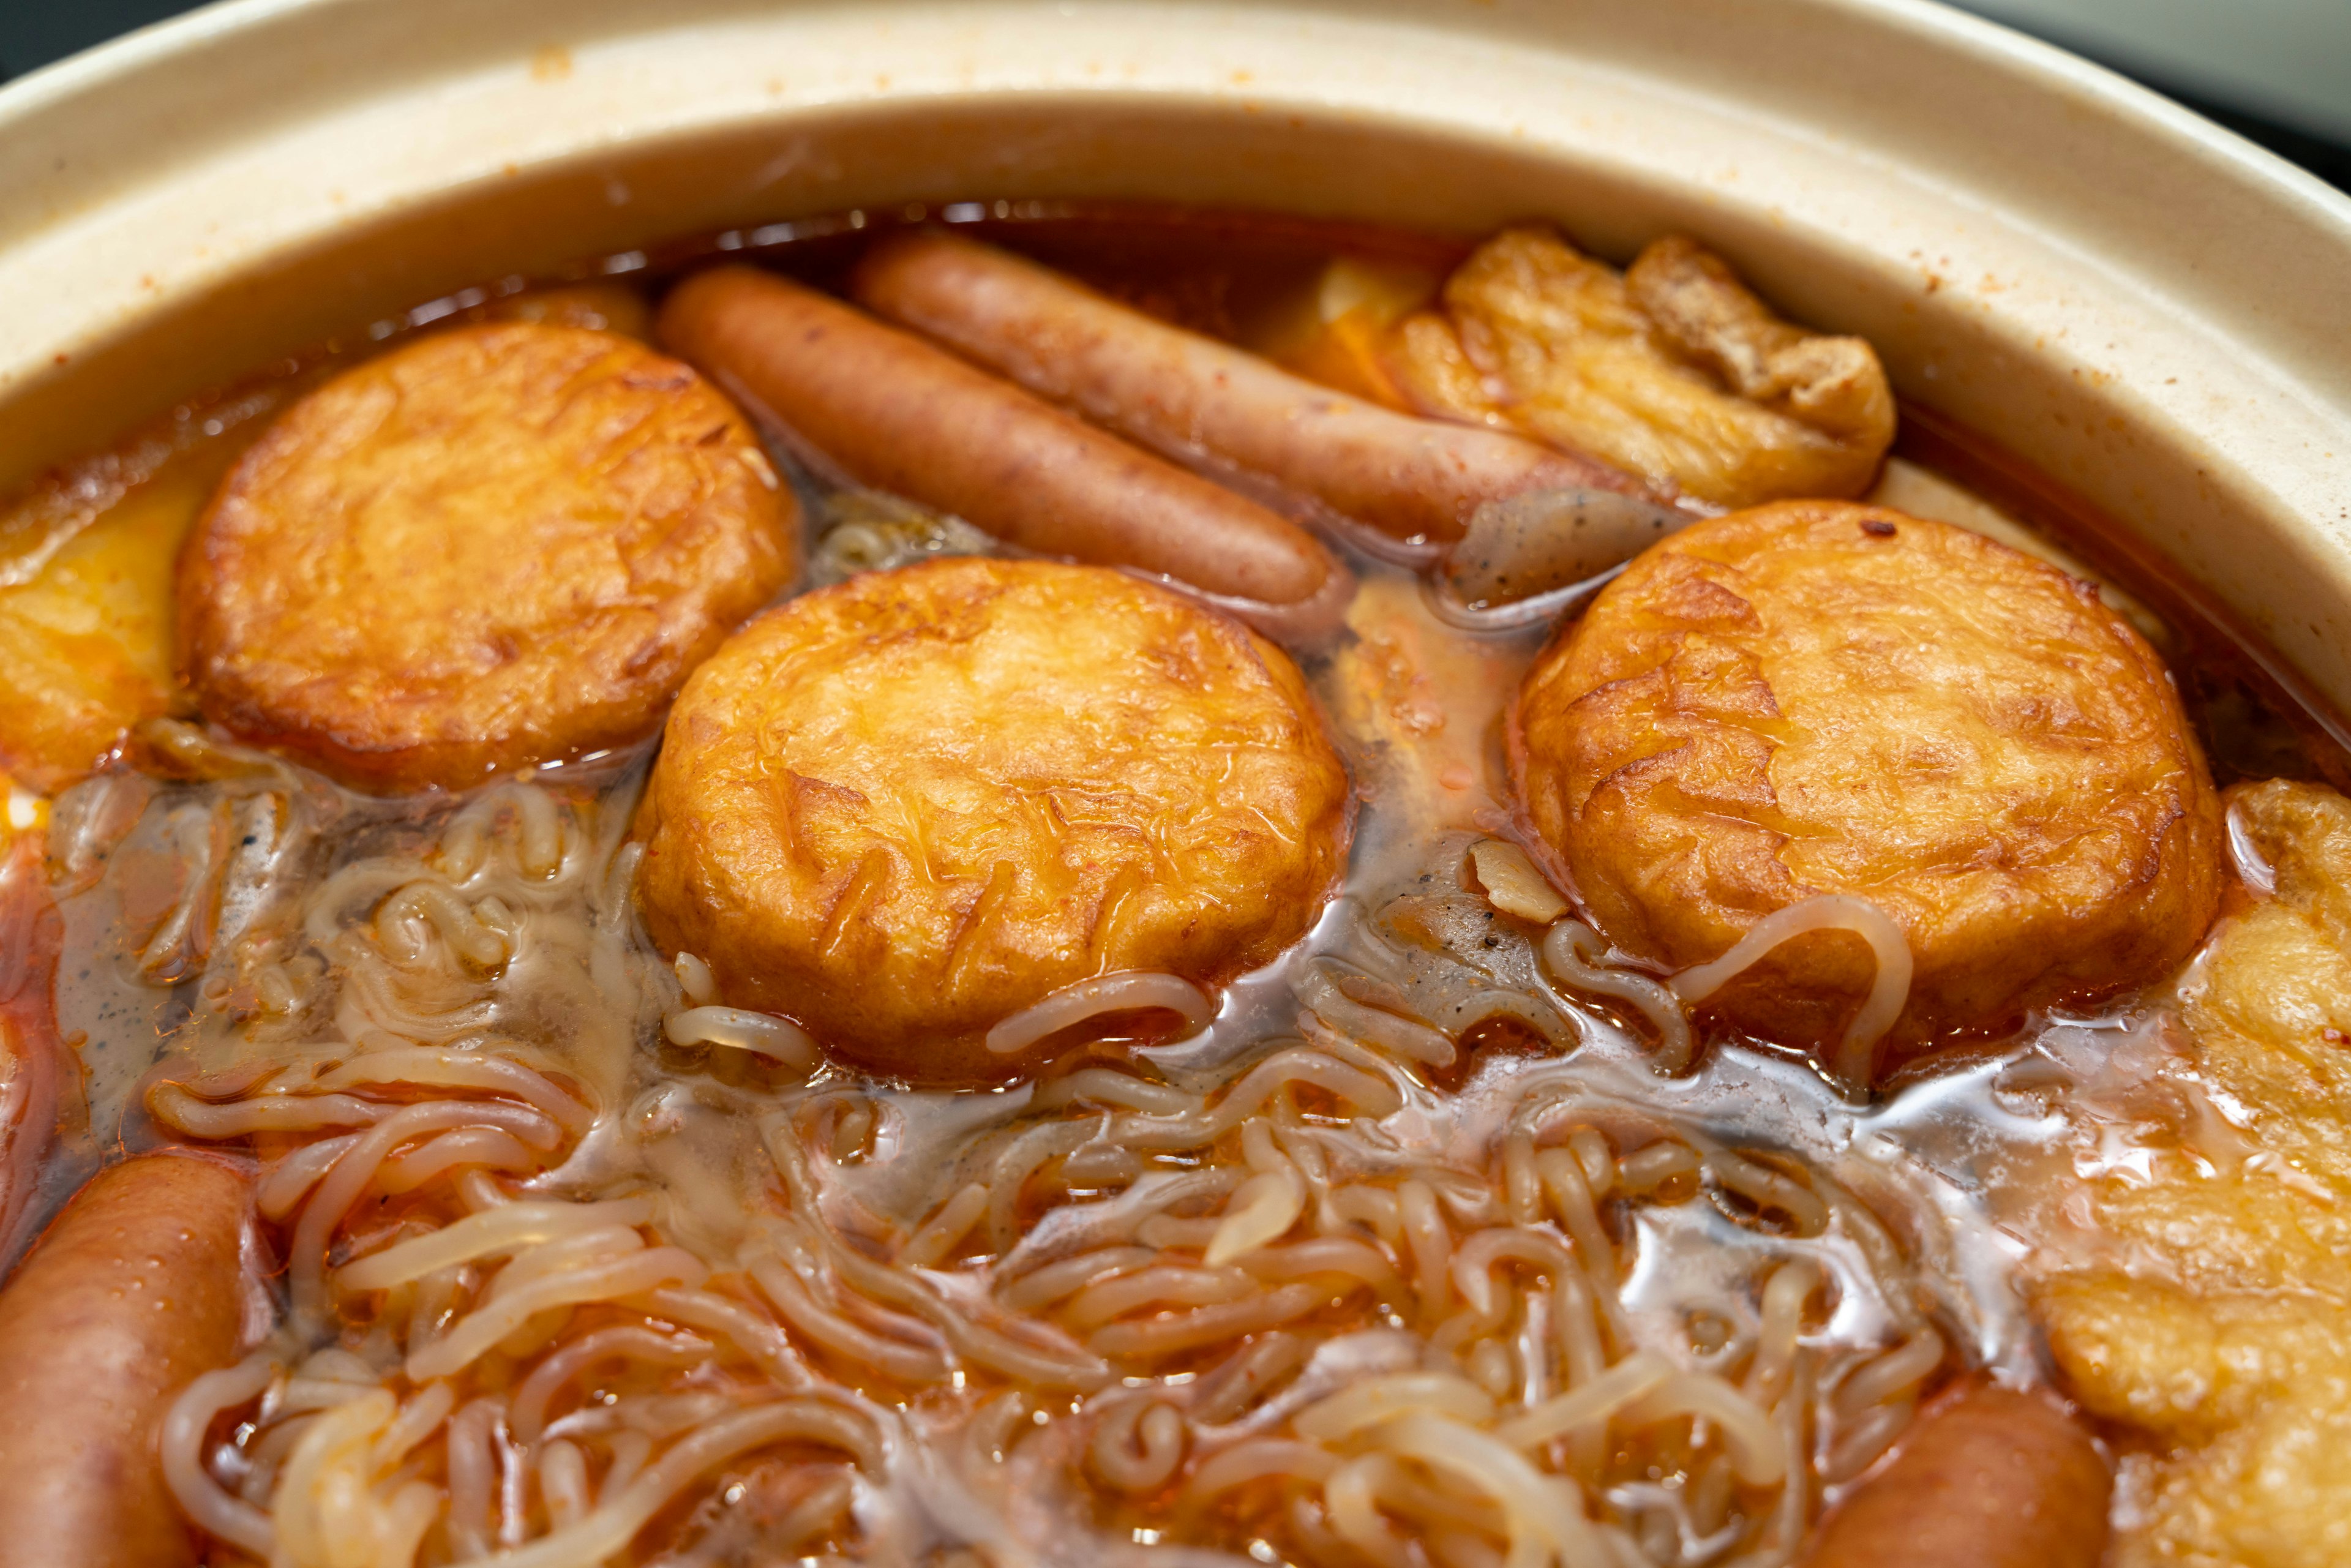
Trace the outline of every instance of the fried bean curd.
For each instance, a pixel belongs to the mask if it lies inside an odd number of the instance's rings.
[[[643,812],[645,909],[658,941],[708,963],[728,1004],[789,1015],[858,1061],[914,1079],[999,1077],[1017,1059],[985,1045],[989,1030],[1068,985],[1128,970],[1159,971],[1211,988],[1273,956],[1310,925],[1344,862],[1350,808],[1348,779],[1295,665],[1270,643],[1163,590],[1103,569],[962,559],[869,575],[806,597],[749,626],[695,676],[673,714]]]
[[[152,487],[123,501],[66,543],[23,585],[0,588],[0,686],[7,690],[9,713],[0,723],[0,766],[35,789],[54,792],[95,770],[139,721],[186,708],[172,669],[172,617],[174,554],[204,499],[201,491],[169,485]]]
[[[1761,1037],[1817,1051],[1841,1078],[1866,1082],[1884,1036],[1899,1055],[1957,1031],[2010,1023],[2034,1006],[2097,996],[2162,974],[2186,956],[2217,910],[2220,819],[2203,760],[2164,669],[2148,645],[2086,585],[1970,532],[1874,507],[1789,502],[1698,525],[1641,556],[1543,654],[1526,677],[1513,716],[1511,762],[1526,812],[1604,933],[1629,950],[1676,969],[1708,963],[1808,900],[1840,897],[1859,909],[1809,905],[1845,931],[1796,931],[1705,999],[1719,1016]],[[1912,968],[1898,1015],[1855,1032],[1874,984],[1906,956]]]
[[[1865,340],[1813,333],[1780,319],[1716,256],[1683,235],[1655,240],[1624,275],[1576,251],[1549,228],[1517,227],[1489,239],[1444,284],[1440,308],[1412,314],[1396,328],[1387,362],[1395,380],[1423,411],[1512,429],[1593,456],[1698,500],[1733,508],[1786,497],[1858,496],[1868,488],[1895,433],[1896,402],[1876,352]]]
[[[173,668],[174,558],[222,476],[271,414],[292,400],[292,386],[262,381],[228,394],[194,400],[138,432],[119,449],[64,466],[0,511],[0,687],[10,698],[0,709],[0,766],[26,786],[53,794],[102,767],[141,720],[193,710]]]
[[[2314,1568],[2351,1559],[2351,1521],[2341,1503],[2351,1484],[2351,802],[2320,786],[2273,781],[2231,790],[2229,819],[2249,870],[2274,888],[2224,921],[2182,991],[2187,1069],[2202,1082],[2198,1100],[2184,1103],[2158,1080],[2124,1113],[2171,1130],[2168,1145],[2088,1185],[2093,1264],[2048,1273],[2032,1291],[2060,1369],[2088,1407],[2134,1434],[2125,1480],[2130,1517],[2116,1561],[2125,1565],[2183,1563]]]
[[[180,659],[207,719],[371,790],[461,788],[494,772],[601,750],[649,734],[690,669],[794,574],[796,508],[739,413],[685,366],[613,334],[538,322],[468,325],[428,338],[341,373],[282,415],[230,474],[183,551],[178,588]]]

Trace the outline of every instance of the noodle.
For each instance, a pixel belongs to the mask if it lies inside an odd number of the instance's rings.
[[[1452,1239],[1430,1186],[1417,1176],[1402,1183],[1397,1191],[1398,1213],[1413,1263],[1413,1279],[1423,1314],[1433,1318],[1444,1309],[1449,1296],[1448,1263]]]
[[[334,1163],[358,1140],[355,1134],[309,1143],[289,1153],[266,1172],[256,1188],[256,1207],[262,1217],[280,1220],[298,1205]]]
[[[1385,1256],[1378,1249],[1344,1236],[1326,1236],[1281,1246],[1260,1249],[1238,1260],[1241,1266],[1259,1280],[1280,1281],[1328,1275],[1364,1284],[1383,1301],[1400,1301],[1405,1294],[1403,1282]]]
[[[1514,1450],[1483,1432],[1455,1420],[1420,1411],[1405,1416],[1384,1430],[1384,1447],[1447,1473],[1492,1497],[1507,1511],[1512,1561],[1520,1560],[1522,1541],[1532,1538],[1569,1568],[1607,1568],[1602,1545],[1588,1521],[1567,1500],[1573,1495],[1552,1485]]]
[[[1760,1163],[1722,1149],[1709,1149],[1704,1156],[1704,1168],[1722,1187],[1751,1201],[1760,1209],[1786,1215],[1796,1235],[1807,1237],[1819,1235],[1826,1227],[1829,1212],[1825,1202],[1792,1179]]]
[[[388,1289],[453,1265],[548,1242],[601,1226],[634,1226],[645,1223],[653,1207],[646,1198],[635,1197],[592,1205],[512,1203],[452,1223],[429,1235],[402,1243],[350,1264],[339,1272],[338,1282],[343,1290],[360,1291]]]
[[[208,1105],[172,1082],[159,1083],[147,1096],[150,1112],[169,1127],[195,1138],[221,1141],[247,1136],[259,1132],[298,1132],[335,1126],[372,1125],[392,1113],[389,1107],[343,1095],[291,1096],[275,1095],[223,1105]]]
[[[1313,1350],[1311,1342],[1301,1335],[1278,1330],[1255,1337],[1193,1387],[1188,1414],[1202,1425],[1218,1425],[1237,1419],[1273,1388],[1286,1381],[1307,1363]]]
[[[538,1485],[551,1525],[557,1531],[580,1522],[592,1509],[585,1460],[579,1447],[564,1439],[553,1439],[541,1448],[538,1463]]]
[[[496,1558],[500,1568],[569,1568],[603,1560],[621,1550],[651,1518],[702,1473],[740,1454],[786,1437],[834,1447],[869,1469],[879,1466],[880,1455],[872,1435],[842,1411],[809,1401],[789,1401],[751,1409],[717,1420],[681,1440],[583,1520]]]
[[[793,1024],[768,1014],[725,1007],[700,1006],[674,1013],[664,1021],[664,1034],[672,1043],[683,1046],[716,1044],[753,1052],[774,1059],[790,1071],[805,1074],[814,1071],[821,1057],[815,1040]]]
[[[947,1371],[945,1354],[934,1347],[884,1338],[860,1328],[820,1306],[799,1278],[783,1263],[768,1258],[752,1264],[751,1276],[789,1322],[817,1343],[855,1364],[867,1366],[903,1382],[920,1385],[936,1380]]]
[[[1029,1101],[1033,1109],[1046,1110],[1075,1103],[1088,1103],[1167,1116],[1199,1110],[1197,1099],[1168,1085],[1154,1083],[1112,1069],[1087,1068],[1055,1080],[1036,1091]]]
[[[1651,1352],[1637,1351],[1604,1372],[1591,1377],[1577,1388],[1535,1406],[1502,1424],[1497,1431],[1501,1439],[1521,1448],[1534,1448],[1586,1427],[1601,1427],[1622,1411],[1649,1395],[1675,1375],[1672,1365]]]
[[[737,1301],[704,1291],[659,1288],[631,1300],[630,1303],[680,1325],[704,1330],[724,1337],[746,1358],[757,1364],[780,1387],[791,1389],[807,1385],[811,1377],[778,1326]]]
[[[568,1134],[575,1136],[586,1131],[594,1119],[590,1108],[557,1088],[544,1075],[521,1065],[481,1052],[402,1047],[375,1051],[351,1060],[317,1079],[311,1087],[320,1090],[392,1084],[412,1084],[481,1091],[508,1095],[546,1114]]]
[[[1154,1490],[1166,1483],[1185,1457],[1186,1428],[1182,1416],[1170,1406],[1136,1398],[1117,1406],[1100,1425],[1088,1452],[1092,1467],[1102,1479],[1122,1490],[1134,1493]]]
[[[1351,1038],[1383,1048],[1405,1060],[1431,1067],[1443,1068],[1452,1064],[1458,1053],[1455,1042],[1426,1024],[1364,1005],[1345,994],[1327,959],[1307,967],[1297,988],[1301,999],[1319,1019]]]
[[[1295,996],[1228,1012],[1172,975],[1102,976],[1006,1022],[1014,1051],[1110,1011],[1173,1010],[1191,1039],[1081,1063],[1024,1092],[958,1097],[841,1079],[789,1022],[722,1007],[706,963],[653,956],[630,915],[629,802],[507,782],[476,792],[429,831],[299,882],[263,865],[302,866],[319,831],[305,796],[277,795],[266,843],[213,853],[220,822],[261,821],[266,801],[171,818],[192,859],[255,891],[209,937],[194,898],[184,947],[214,979],[242,944],[279,988],[267,1011],[205,1022],[185,1069],[147,1092],[157,1123],[192,1139],[266,1139],[256,1203],[282,1239],[291,1303],[249,1362],[183,1393],[162,1435],[168,1479],[193,1522],[236,1551],[283,1568],[483,1560],[537,1568],[611,1562],[1019,1560],[1003,1499],[1075,1496],[1113,1529],[1130,1508],[1174,1542],[1268,1550],[1315,1568],[1652,1564],[1665,1503],[1723,1562],[1785,1561],[1810,1525],[1823,1483],[1885,1451],[1947,1360],[1944,1339],[1908,1304],[1908,1262],[1861,1203],[1815,1170],[1666,1114],[1581,1105],[1572,1061],[1538,1054],[1486,1102],[1432,1084],[1487,1019],[1515,1019],[1564,1051],[1603,1023],[1564,1011],[1541,975],[1645,1014],[1670,1071],[1687,1021],[1658,982],[1604,966],[1593,939],[1561,921],[1537,945],[1458,883],[1467,854],[1441,845],[1402,925],[1350,911],[1289,975]],[[1684,1305],[1700,1348],[1665,1347],[1626,1306],[1637,1219],[1706,1193],[1751,1256]],[[1889,1347],[1803,1321],[1824,1285],[1822,1248],[1842,1249],[1837,1291],[1873,1292],[1903,1338]],[[771,1055],[784,1073],[744,1073],[735,1051]]]
[[[1213,1019],[1216,1009],[1197,986],[1175,975],[1148,971],[1134,971],[1097,977],[1068,986],[994,1026],[986,1036],[987,1049],[1002,1056],[1022,1051],[1050,1035],[1100,1014],[1155,1009],[1176,1012],[1183,1021],[1178,1034],[1196,1033]]]
[[[901,1253],[899,1261],[909,1268],[927,1268],[937,1264],[959,1245],[989,1207],[990,1190],[985,1184],[971,1183],[959,1189],[910,1240]]]
[[[1417,1373],[1374,1378],[1310,1407],[1293,1418],[1292,1426],[1303,1436],[1326,1443],[1343,1440],[1364,1428],[1382,1424],[1411,1411],[1428,1410],[1470,1421],[1486,1422],[1494,1415],[1494,1400],[1486,1392],[1449,1374]]]
[[[1408,1543],[1386,1525],[1377,1506],[1377,1481],[1389,1471],[1379,1455],[1366,1455],[1339,1467],[1323,1484],[1323,1502],[1332,1530],[1351,1547],[1383,1568],[1412,1568],[1413,1555]]]
[[[1293,1047],[1275,1052],[1249,1071],[1212,1112],[1198,1115],[1122,1116],[1113,1121],[1110,1134],[1120,1145],[1141,1151],[1170,1151],[1200,1147],[1238,1126],[1288,1085],[1301,1083],[1320,1089],[1376,1118],[1400,1109],[1402,1098],[1392,1086],[1322,1051]]]
[[[1838,1386],[1832,1406],[1841,1416],[1853,1416],[1872,1406],[1887,1404],[1922,1381],[1942,1363],[1946,1349],[1942,1336],[1928,1326],[1885,1354],[1853,1370]]]
[[[1721,957],[1680,972],[1670,984],[1684,1003],[1700,1004],[1736,976],[1789,940],[1819,931],[1844,930],[1860,936],[1871,948],[1876,968],[1871,988],[1862,1008],[1852,1017],[1829,1064],[1831,1074],[1851,1087],[1865,1086],[1875,1050],[1907,1004],[1914,958],[1902,929],[1876,904],[1847,894],[1821,894],[1792,904],[1762,917]]]
[[[517,1439],[527,1444],[536,1440],[544,1427],[546,1408],[557,1392],[591,1366],[607,1360],[627,1360],[655,1364],[693,1365],[706,1358],[712,1344],[689,1335],[663,1335],[643,1326],[621,1325],[601,1330],[572,1343],[545,1358],[516,1391],[507,1419]]]
[[[385,1155],[411,1136],[461,1126],[499,1124],[544,1148],[555,1143],[554,1125],[536,1113],[512,1106],[432,1101],[398,1109],[359,1137],[326,1175],[303,1209],[290,1249],[289,1275],[295,1312],[303,1318],[316,1320],[325,1312],[324,1286],[327,1246],[330,1236],[376,1172]]]
[[[1541,946],[1543,962],[1553,976],[1585,993],[1611,997],[1634,1006],[1657,1031],[1660,1040],[1654,1056],[1659,1070],[1670,1074],[1684,1071],[1693,1061],[1694,1040],[1681,997],[1663,983],[1629,971],[1602,967],[1586,955],[1602,946],[1601,937],[1588,926],[1569,919],[1553,924]]]
[[[266,1355],[256,1354],[235,1366],[202,1375],[176,1397],[168,1412],[158,1440],[166,1482],[179,1506],[199,1528],[255,1557],[267,1559],[275,1543],[275,1528],[268,1514],[223,1492],[204,1467],[200,1448],[214,1416],[256,1397],[278,1373],[280,1367]]]
[[[1205,1260],[1211,1267],[1218,1267],[1256,1250],[1285,1235],[1302,1215],[1305,1200],[1305,1185],[1295,1169],[1286,1166],[1255,1175],[1238,1189],[1207,1247]]]
[[[1726,1382],[1706,1374],[1680,1371],[1651,1389],[1624,1411],[1624,1418],[1633,1425],[1648,1425],[1687,1414],[1710,1421],[1722,1434],[1740,1480],[1750,1486],[1775,1486],[1785,1479],[1784,1458],[1779,1437],[1764,1411]]]
[[[1285,1439],[1261,1438],[1246,1440],[1228,1448],[1195,1469],[1186,1486],[1195,1498],[1207,1499],[1233,1489],[1271,1479],[1299,1479],[1317,1482],[1325,1481],[1340,1462],[1319,1445]]]
[[[1776,1404],[1793,1374],[1805,1303],[1822,1284],[1821,1270],[1811,1260],[1796,1259],[1781,1265],[1770,1277],[1762,1294],[1761,1328],[1748,1378],[1747,1394],[1767,1408]]]
[[[399,1194],[416,1190],[454,1169],[470,1166],[514,1171],[535,1169],[540,1161],[513,1135],[498,1128],[468,1127],[442,1134],[405,1154],[386,1160],[380,1172],[378,1185],[385,1193]]]
[[[504,936],[483,922],[478,910],[465,904],[450,888],[435,883],[420,881],[403,887],[380,905],[374,922],[381,948],[395,963],[413,967],[428,957],[423,933],[429,929],[466,964],[485,972],[501,967],[510,954]]]
[[[661,1284],[698,1285],[707,1274],[706,1267],[690,1254],[674,1247],[655,1247],[522,1285],[501,1297],[495,1293],[488,1303],[459,1322],[445,1336],[409,1354],[406,1375],[418,1382],[454,1375],[485,1354],[538,1313],[575,1303],[618,1298]]]
[[[1233,1301],[1257,1293],[1257,1283],[1245,1270],[1225,1268],[1196,1269],[1166,1264],[1090,1285],[1061,1309],[1061,1319],[1071,1327],[1081,1331],[1092,1330],[1144,1306],[1200,1306]]]
[[[1141,1322],[1118,1322],[1096,1331],[1086,1343],[1098,1354],[1115,1360],[1148,1360],[1270,1328],[1305,1315],[1326,1300],[1324,1293],[1308,1286],[1293,1283],[1242,1300],[1168,1314]]]
[[[1048,1306],[1075,1292],[1098,1279],[1107,1278],[1153,1260],[1159,1253],[1149,1247],[1114,1247],[1043,1265],[999,1290],[999,1298],[1008,1310],[1031,1312]]]

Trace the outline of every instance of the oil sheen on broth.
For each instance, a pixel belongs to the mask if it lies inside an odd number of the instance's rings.
[[[814,220],[680,246],[661,265],[663,364],[622,373],[623,396],[740,398],[769,452],[674,425],[708,546],[598,590],[592,681],[528,677],[579,594],[469,603],[466,636],[538,706],[495,736],[445,727],[465,654],[307,737],[172,679],[166,553],[267,419],[365,355],[334,346],[72,471],[10,513],[0,655],[32,716],[0,727],[13,789],[5,894],[9,1250],[49,1225],[0,1299],[0,1353],[79,1372],[92,1352],[46,1301],[112,1282],[119,1210],[175,1216],[231,1309],[121,1330],[172,1375],[94,1392],[125,1411],[0,1561],[359,1564],[1290,1563],[1320,1568],[1860,1563],[1893,1516],[1919,1563],[2328,1563],[2340,1544],[2320,1498],[2351,1466],[2332,1344],[2351,1278],[2318,1238],[2345,1176],[2325,1148],[2351,1009],[2337,755],[2173,582],[2071,582],[2000,549],[2001,581],[2179,683],[2199,735],[2145,753],[2212,825],[2152,936],[1970,1014],[1963,961],[1940,970],[1921,913],[1818,879],[1692,952],[1642,951],[1633,904],[1563,898],[1579,850],[1525,815],[1508,757],[1522,682],[1609,570],[1666,547],[1700,516],[1820,496],[1857,551],[1938,540],[1937,515],[2084,573],[2099,537],[2034,534],[1903,455],[1874,354],[1782,322],[1689,241],[1659,242],[1625,275],[1526,228],[1477,247],[1277,219],[994,204],[947,208],[955,225],[1033,259],[903,221]],[[792,680],[802,727],[863,669],[806,628],[826,605],[866,626],[924,582],[933,624],[1000,592],[1049,596],[1009,646],[1063,651],[1056,712],[1140,699],[1113,678],[1137,621],[1273,673],[1211,715],[1170,695],[1149,722],[1292,761],[1217,775],[1211,799],[1270,847],[1172,883],[1161,858],[1102,859],[1076,950],[983,821],[924,904],[889,904],[914,840],[947,865],[962,841],[803,789],[781,833],[862,833],[799,910],[692,835],[668,847],[640,802]],[[373,362],[478,331],[653,332],[652,289],[482,289],[418,312]],[[1059,719],[1019,756],[1063,824],[1100,818],[1121,768],[1176,822],[1202,808],[1104,723],[1076,761]],[[735,685],[692,673],[799,554],[807,570],[756,632],[792,655]],[[951,779],[961,710],[1034,717],[1019,685],[886,742]],[[28,1384],[1,1396],[0,1475],[60,1428]],[[1222,945],[1177,940],[1149,913],[1194,888],[1234,926]],[[627,442],[566,477],[653,508]],[[1653,609],[1714,651],[1738,640],[1660,589]],[[2225,1259],[2164,1249],[2182,1214],[2231,1237]],[[1322,736],[1353,780],[1350,816],[1314,793]],[[991,621],[939,679],[990,680]],[[2198,1343],[2268,1341],[2260,1373]],[[889,1008],[859,1009],[856,976],[891,975]],[[648,851],[704,860],[646,881]],[[784,353],[783,322],[838,354]],[[131,1479],[91,1481],[113,1440]],[[896,400],[854,401],[869,368]]]

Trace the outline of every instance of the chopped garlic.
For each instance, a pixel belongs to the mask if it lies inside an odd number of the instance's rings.
[[[1516,846],[1499,840],[1484,840],[1469,851],[1477,882],[1484,888],[1490,903],[1501,912],[1540,925],[1548,925],[1567,913],[1567,902],[1551,886],[1523,852]]]
[[[12,783],[7,789],[6,824],[10,830],[19,831],[34,829],[40,824],[46,802],[42,797],[34,794]]]

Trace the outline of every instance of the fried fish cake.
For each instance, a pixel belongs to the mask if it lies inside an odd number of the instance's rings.
[[[1510,729],[1513,780],[1533,825],[1602,928],[1622,947],[1678,968],[1718,958],[1764,915],[1818,894],[1855,894],[1890,915],[1912,948],[1914,982],[1890,1038],[1899,1053],[1956,1030],[1992,1027],[2035,1005],[2093,996],[2157,976],[2184,957],[2217,912],[2221,820],[2212,787],[2167,673],[2146,642],[2087,585],[1978,534],[1881,508],[1835,502],[1787,502],[1693,526],[1639,557],[1535,663],[1519,694]],[[1708,1003],[1758,1036],[1820,1049],[1849,1023],[1876,971],[1862,938],[1841,930],[1793,937]]]
[[[289,408],[228,476],[183,551],[178,585],[178,656],[205,716],[243,737],[281,748],[359,788],[382,791],[468,785],[493,772],[623,744],[650,733],[689,671],[792,576],[798,513],[739,412],[686,366],[617,334],[534,322],[479,324],[435,335],[346,371]]]
[[[1270,959],[1305,932],[1343,871],[1351,822],[1350,781],[1299,672],[1280,651],[1231,620],[1113,570],[1038,562],[957,558],[862,575],[761,616],[695,674],[673,712],[640,819],[640,896],[656,942],[707,960],[726,1002],[791,1016],[853,1061],[911,1080],[973,1082],[1028,1063],[985,1049],[990,1027],[1072,982],[1123,970],[1161,970],[1211,987]]]

